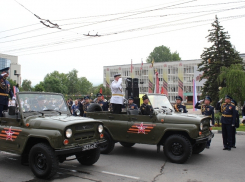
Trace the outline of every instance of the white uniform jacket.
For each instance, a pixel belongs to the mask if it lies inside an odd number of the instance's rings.
[[[110,103],[117,104],[123,104],[124,99],[123,95],[124,97],[122,90],[122,78],[118,78],[120,79],[118,81],[114,80],[111,84],[111,88],[112,96],[110,102]]]

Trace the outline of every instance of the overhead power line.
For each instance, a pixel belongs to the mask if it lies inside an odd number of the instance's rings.
[[[128,40],[139,38],[155,35],[171,32],[187,29],[201,26],[210,24],[211,23],[206,23],[204,24],[193,26],[183,28],[172,30],[161,32],[145,35],[133,37],[122,39],[111,41],[105,42],[94,44],[86,45],[82,46],[78,46],[69,48],[60,49],[56,50],[48,51],[33,53],[19,55],[19,56],[30,55],[46,53],[55,52],[63,50],[67,50],[74,49],[78,48],[87,47],[98,45],[100,45],[116,42]],[[223,20],[226,21],[232,20],[230,19],[228,20]]]
[[[191,0],[189,1],[180,3],[172,5],[165,7],[158,8],[149,10],[146,10],[142,12],[129,15],[124,16],[111,19],[101,21],[94,23],[87,24],[82,26],[75,27],[67,29],[63,29],[66,31],[72,30],[75,29],[84,27],[96,24],[112,21],[122,18],[128,17],[140,14],[156,11],[162,9],[169,7],[177,6],[180,5],[185,4],[196,1],[198,0]],[[46,35],[48,35],[61,32],[62,31],[57,31],[59,32],[54,32],[43,34],[38,35],[34,36],[27,37],[18,39],[12,40],[1,42],[0,43],[4,43],[16,41],[21,40],[32,38],[38,37]]]
[[[44,48],[52,46],[56,46],[64,44],[77,42],[79,41],[83,41],[84,39],[84,38],[82,39],[76,39],[68,41],[58,42],[51,44],[42,45],[36,46],[32,46],[18,49],[6,50],[3,52],[15,52],[30,51],[30,49],[37,49]],[[189,24],[205,22],[209,21],[213,21],[213,19],[206,19],[204,20],[200,20],[196,21],[186,22],[176,24],[172,24],[165,26],[167,27],[174,26],[185,25]],[[220,17],[219,19],[225,20],[227,19],[229,20],[234,19],[241,18],[245,17],[245,14],[241,15],[225,17]]]

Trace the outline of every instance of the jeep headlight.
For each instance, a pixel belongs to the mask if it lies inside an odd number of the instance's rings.
[[[200,126],[200,130],[203,130],[203,123],[201,121]]]
[[[103,132],[103,126],[102,125],[98,125],[98,132],[101,133]]]
[[[66,137],[69,138],[72,136],[72,130],[71,129],[67,129],[65,133]]]
[[[78,109],[76,109],[75,112],[78,117],[80,114],[80,110]]]

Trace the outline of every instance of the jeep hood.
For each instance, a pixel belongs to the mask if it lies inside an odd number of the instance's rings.
[[[159,114],[157,115],[158,121],[161,121],[161,119],[164,119],[164,123],[168,123],[181,124],[196,124],[200,123],[203,119],[207,118],[207,116],[199,115],[184,113],[173,113],[168,115],[163,114]]]
[[[43,129],[51,129],[49,130],[55,129],[62,130],[66,127],[71,125],[83,123],[89,123],[100,122],[100,121],[92,119],[92,118],[77,117],[73,116],[61,115],[59,116],[37,116],[39,117],[35,116],[28,117],[25,123],[29,123],[30,127],[29,125],[30,128]]]

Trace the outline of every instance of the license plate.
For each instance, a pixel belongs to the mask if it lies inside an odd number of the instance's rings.
[[[87,150],[91,150],[92,149],[97,148],[97,144],[91,144],[83,146],[83,151]]]

